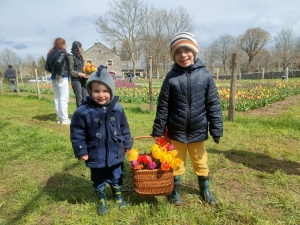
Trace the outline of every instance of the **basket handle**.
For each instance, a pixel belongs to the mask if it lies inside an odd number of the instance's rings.
[[[136,136],[138,137],[134,137],[133,140],[141,139],[146,138],[154,138],[151,136]]]

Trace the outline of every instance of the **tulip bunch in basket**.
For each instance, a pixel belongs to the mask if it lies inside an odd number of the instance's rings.
[[[150,154],[145,153],[143,154],[139,154],[138,149],[132,148],[129,152],[129,158],[131,167],[136,170],[148,169],[149,170],[157,169],[161,168],[163,171],[167,171],[171,168],[174,169],[178,167],[182,164],[182,160],[178,158],[176,158],[178,151],[173,149],[174,148],[173,144],[169,143],[167,138],[163,137],[156,139],[156,143],[152,145]]]

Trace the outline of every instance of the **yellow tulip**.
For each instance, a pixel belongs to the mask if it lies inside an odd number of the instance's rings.
[[[174,158],[176,159],[173,159],[170,163],[171,168],[175,169],[181,165],[182,164],[182,160],[178,158]]]
[[[178,151],[176,150],[171,150],[173,151],[168,151],[168,155],[169,153],[172,157],[174,159],[178,153]]]
[[[156,144],[155,143],[152,147],[152,154],[155,159],[160,159],[160,157],[162,153],[158,145]]]
[[[172,157],[171,155],[167,154],[161,154],[160,158],[160,162],[163,163],[164,161],[169,162],[171,162],[173,158]]]
[[[129,152],[129,159],[130,161],[134,161],[138,159],[138,154],[139,156],[138,150],[134,148],[132,148]]]

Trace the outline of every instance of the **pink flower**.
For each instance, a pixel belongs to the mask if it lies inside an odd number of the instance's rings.
[[[139,164],[139,162],[135,160],[134,161],[130,161],[130,164],[132,168],[134,168],[138,166]]]
[[[155,169],[157,165],[156,164],[154,161],[150,162],[148,165],[148,169],[151,170]]]
[[[168,147],[168,151],[170,151],[174,150],[174,145],[172,144],[171,143]]]

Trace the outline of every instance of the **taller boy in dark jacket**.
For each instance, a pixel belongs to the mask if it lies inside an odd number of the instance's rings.
[[[185,172],[186,158],[186,154],[188,151],[193,167],[194,171],[198,177],[200,191],[200,195],[204,201],[213,206],[217,204],[216,200],[209,190],[209,179],[208,175],[209,171],[207,164],[207,156],[204,141],[208,139],[208,131],[217,144],[220,138],[223,134],[223,127],[222,114],[218,92],[213,78],[202,62],[197,56],[199,49],[197,43],[193,34],[186,32],[181,32],[174,35],[171,41],[170,50],[171,57],[174,62],[173,67],[164,80],[158,100],[156,116],[153,127],[152,136],[157,137],[162,136],[168,127],[168,136],[178,153],[177,157],[181,159],[184,163],[179,168],[174,170],[174,189],[170,196],[170,201],[175,205],[181,205],[181,198],[179,193],[180,175]]]
[[[121,208],[127,207],[122,197],[122,188],[123,162],[125,158],[125,151],[132,149],[132,139],[129,127],[125,113],[122,107],[118,102],[118,97],[114,95],[114,82],[112,77],[104,67],[100,66],[97,71],[92,74],[88,79],[86,86],[89,95],[86,102],[76,109],[72,117],[70,129],[71,129],[71,140],[75,155],[78,158],[85,161],[91,172],[91,179],[93,183],[93,187],[98,191],[100,196],[99,213],[100,215],[108,213],[106,202],[105,191],[106,183],[109,184],[115,196],[117,202]]]

